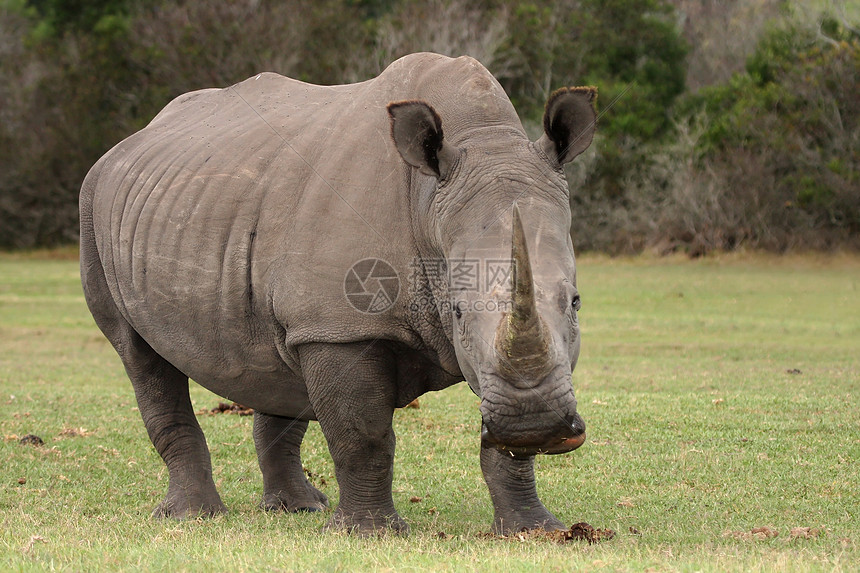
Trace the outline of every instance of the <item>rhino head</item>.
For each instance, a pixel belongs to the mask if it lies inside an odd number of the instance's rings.
[[[596,88],[564,88],[554,93],[547,102],[543,120],[544,134],[534,143],[508,125],[480,128],[452,143],[443,136],[443,120],[430,105],[419,100],[389,104],[393,140],[402,158],[425,176],[413,181],[429,252],[438,253],[446,264],[445,283],[435,294],[447,304],[440,304],[441,318],[455,350],[460,369],[474,392],[479,396],[483,421],[481,445],[505,450],[516,456],[568,452],[585,442],[585,424],[578,414],[571,376],[579,355],[580,341],[577,312],[580,306],[570,228],[569,190],[562,168],[591,144],[596,122],[594,107]],[[509,261],[505,280],[491,284],[492,262]],[[458,280],[457,271],[465,266],[474,270],[478,280]]]

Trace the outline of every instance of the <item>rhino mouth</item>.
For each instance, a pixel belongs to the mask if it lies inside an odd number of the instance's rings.
[[[487,448],[495,448],[504,452],[508,452],[513,456],[528,456],[540,454],[560,454],[569,452],[574,450],[581,446],[586,440],[585,430],[574,436],[553,438],[539,445],[509,445],[497,439],[490,431],[484,423],[481,432],[481,439],[482,447]]]

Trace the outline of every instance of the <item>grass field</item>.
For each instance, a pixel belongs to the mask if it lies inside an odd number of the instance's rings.
[[[328,515],[266,514],[257,508],[262,486],[252,442],[250,418],[231,415],[200,416],[212,452],[216,483],[231,513],[209,521],[154,521],[148,515],[166,491],[166,470],[148,440],[120,361],[92,322],[82,298],[74,251],[0,256],[0,447],[5,466],[0,475],[0,570],[246,570],[725,571],[858,571],[860,560],[860,258],[730,256],[699,260],[582,258],[579,262],[583,350],[573,381],[589,434],[588,443],[572,454],[538,458],[538,483],[545,504],[567,523],[583,521],[617,531],[615,539],[595,545],[488,537],[493,512],[479,469],[477,400],[464,385],[421,398],[421,409],[404,409],[395,414],[398,448],[395,472],[395,504],[413,529],[409,538],[358,539],[317,533]],[[317,425],[312,424],[305,444],[305,463],[317,485],[336,503],[337,490],[332,463]],[[215,406],[219,398],[194,385],[192,394],[197,410]],[[25,434],[36,434],[46,442],[40,447],[18,444]]]

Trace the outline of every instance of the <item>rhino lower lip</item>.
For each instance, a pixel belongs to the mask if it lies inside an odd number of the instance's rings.
[[[538,446],[509,446],[498,440],[490,432],[486,425],[482,425],[481,437],[482,441],[482,447],[492,447],[509,453],[513,456],[524,456],[540,454],[559,454],[568,452],[576,449],[582,445],[586,439],[586,433],[584,432],[572,437],[554,439]]]

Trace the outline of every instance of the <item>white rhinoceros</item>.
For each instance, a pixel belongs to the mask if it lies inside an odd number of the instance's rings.
[[[578,306],[567,184],[561,167],[588,147],[595,129],[594,88],[561,88],[547,101],[542,138],[530,143],[509,99],[493,76],[475,60],[422,53],[400,58],[374,79],[352,85],[316,86],[266,72],[227,88],[196,91],[176,98],[145,127],[110,150],[87,174],[80,195],[82,281],[89,309],[125,364],[150,438],[169,469],[169,490],[154,515],[180,517],[226,511],[213,484],[209,451],[189,400],[188,377],[216,393],[255,409],[254,438],[264,483],[263,507],[292,511],[325,509],[328,500],[304,476],[299,448],[309,420],[319,420],[334,462],[341,499],[326,527],[365,532],[408,529],[394,507],[391,489],[394,453],[393,411],[426,392],[442,389],[465,379],[480,399],[482,426],[481,466],[494,503],[496,531],[564,527],[538,500],[534,477],[534,454],[570,452],[586,439],[570,379],[579,353]]]

